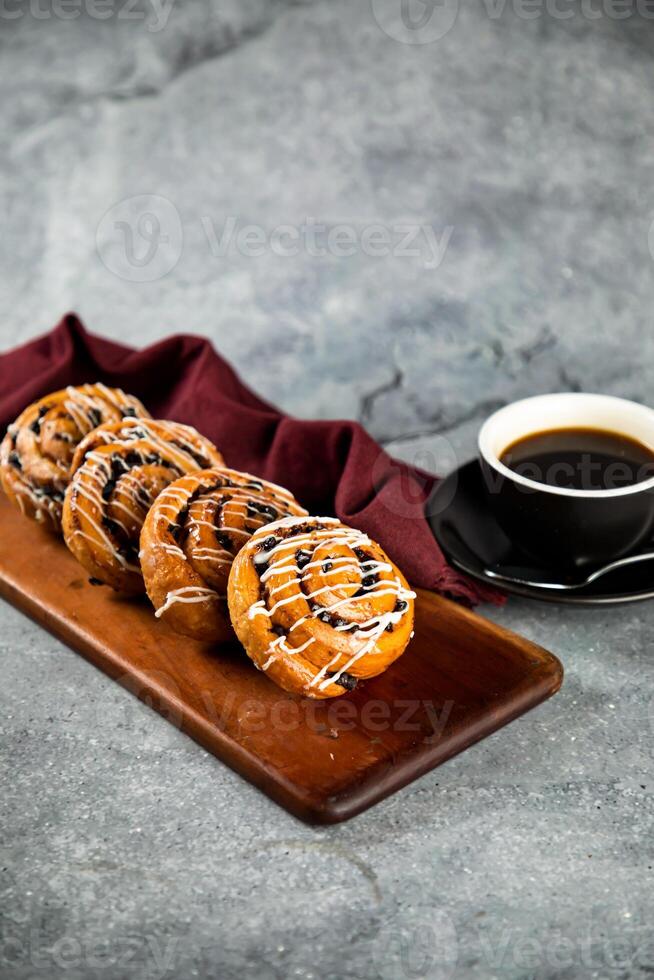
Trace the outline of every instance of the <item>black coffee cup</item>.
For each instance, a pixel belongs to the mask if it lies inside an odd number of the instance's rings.
[[[515,472],[502,462],[501,458],[508,448],[529,435],[549,430],[581,428],[604,430],[623,434],[654,451],[654,411],[646,406],[611,396],[575,393],[538,396],[513,403],[499,410],[486,421],[479,435],[479,455],[487,490],[495,515],[511,541],[529,557],[559,568],[578,568],[599,565],[627,554],[651,535],[654,524],[654,478],[612,489],[577,489],[548,485]]]

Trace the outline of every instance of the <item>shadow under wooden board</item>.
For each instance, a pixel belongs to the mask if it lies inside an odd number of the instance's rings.
[[[146,600],[122,600],[104,587],[93,586],[63,543],[20,515],[0,493],[0,594],[134,693],[288,810],[308,822],[333,823],[352,817],[499,728],[558,691],[564,675],[559,661],[547,651],[451,602],[426,591],[418,593],[415,636],[406,652],[386,673],[338,699],[316,702],[286,694],[255,669],[240,647],[210,648],[177,635],[156,619]]]

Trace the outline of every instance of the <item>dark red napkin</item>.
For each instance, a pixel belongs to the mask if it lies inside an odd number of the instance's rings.
[[[358,423],[347,421],[305,421],[286,416],[251,392],[205,338],[179,334],[140,351],[87,333],[77,317],[69,313],[52,332],[0,356],[0,424],[3,430],[30,402],[60,387],[98,381],[122,388],[140,398],[154,417],[167,418],[193,425],[216,444],[230,467],[249,472],[287,487],[314,516],[334,515],[377,540],[413,583],[472,604],[481,601],[502,602],[500,594],[473,581],[448,566],[424,516],[424,504],[438,478],[390,457]]]

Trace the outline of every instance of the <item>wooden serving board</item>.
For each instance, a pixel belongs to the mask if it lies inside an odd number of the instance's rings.
[[[104,587],[93,586],[63,543],[20,515],[0,493],[0,594],[149,704],[211,752],[297,816],[310,822],[333,823],[353,816],[480,740],[555,693],[562,683],[561,663],[547,651],[451,602],[423,590],[418,596],[415,636],[406,652],[386,673],[337,700],[315,702],[286,694],[255,669],[239,645],[216,650],[176,635],[155,618],[147,600],[122,600]]]

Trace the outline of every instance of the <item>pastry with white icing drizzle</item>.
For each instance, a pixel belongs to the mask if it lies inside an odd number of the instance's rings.
[[[141,534],[139,555],[147,592],[156,610],[155,615],[177,632],[205,642],[220,642],[234,638],[226,605],[228,577],[235,555],[261,527],[288,515],[307,515],[305,511],[287,490],[254,476],[222,467],[217,467],[183,476],[162,490],[148,513]]]
[[[27,516],[38,521],[50,530],[60,533],[64,494],[69,482],[71,465],[77,445],[90,432],[103,423],[120,421],[125,416],[149,418],[149,414],[138,399],[119,390],[97,383],[57,390],[29,405],[9,427],[0,447],[0,477],[5,494]]]
[[[147,513],[158,494],[171,483],[186,474],[222,464],[222,456],[211,442],[191,427],[171,421],[125,418],[121,422],[106,424],[95,429],[78,445],[71,467],[71,480],[65,495],[63,514],[63,528],[66,544],[91,577],[123,593],[138,594],[145,590],[138,558],[140,532]]]
[[[231,619],[236,633],[255,665],[286,691],[317,699],[336,697],[355,687],[358,681],[379,675],[403,653],[413,633],[415,595],[403,575],[381,548],[365,534],[332,518],[290,517],[262,528],[246,543],[234,560],[228,583],[228,600]]]

